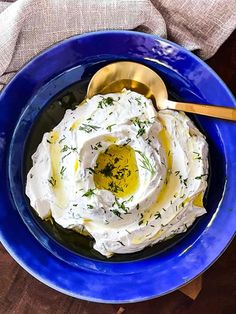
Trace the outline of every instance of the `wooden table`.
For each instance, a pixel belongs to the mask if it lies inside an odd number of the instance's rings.
[[[36,280],[19,266],[0,245],[0,314],[14,313],[15,314],[27,313],[32,314],[56,313],[103,314],[121,313],[134,314],[147,314],[151,313],[170,314],[200,314],[225,314],[236,313],[236,238],[219,259],[203,276],[203,287],[195,302],[179,291],[174,292],[165,296],[152,300],[139,303],[123,305],[115,305],[99,304],[78,300],[55,291]],[[207,62],[221,77],[231,89],[234,94],[236,94],[236,33],[235,31],[219,50],[216,55]]]

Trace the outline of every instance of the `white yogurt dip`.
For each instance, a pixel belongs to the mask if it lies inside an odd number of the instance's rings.
[[[26,193],[30,200],[31,205],[42,219],[52,216],[57,223],[63,227],[81,232],[88,232],[95,240],[94,248],[102,254],[108,257],[115,253],[132,253],[185,231],[192,225],[196,217],[203,215],[206,211],[203,206],[202,199],[207,186],[208,164],[208,146],[205,138],[184,113],[168,110],[156,111],[151,101],[140,94],[125,89],[122,93],[103,95],[97,95],[81,104],[74,110],[67,110],[63,119],[50,133],[45,133],[42,140],[33,156],[33,166],[27,175]]]

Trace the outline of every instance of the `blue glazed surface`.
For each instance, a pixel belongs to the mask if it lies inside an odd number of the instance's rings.
[[[117,60],[134,60],[148,65],[162,76],[173,96],[186,101],[209,103],[236,107],[234,100],[224,84],[208,66],[193,55],[177,45],[157,37],[134,32],[111,31],[87,34],[71,38],[47,50],[35,58],[21,69],[0,95],[0,169],[1,173],[0,188],[0,240],[11,255],[29,272],[38,279],[57,290],[79,298],[93,301],[115,303],[134,302],[152,298],[169,292],[184,284],[205,270],[222,252],[233,237],[236,227],[236,206],[234,189],[236,182],[236,123],[201,117],[197,117],[197,123],[206,135],[211,149],[212,177],[207,202],[208,213],[200,220],[190,233],[174,246],[157,255],[137,261],[116,263],[92,260],[67,250],[46,235],[33,219],[25,200],[22,169],[25,141],[35,119],[45,105],[61,90],[81,79],[88,78],[98,69],[105,64]]]

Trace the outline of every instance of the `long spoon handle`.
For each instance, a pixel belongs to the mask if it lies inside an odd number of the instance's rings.
[[[191,113],[193,113],[223,119],[229,120],[236,121],[236,108],[223,107],[219,106],[207,105],[190,103],[186,103],[170,101],[166,101],[166,108],[169,109],[173,109]]]

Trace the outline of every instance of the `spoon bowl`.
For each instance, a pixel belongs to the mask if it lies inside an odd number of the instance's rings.
[[[87,98],[91,98],[95,95],[100,94],[115,93],[120,92],[125,88],[135,91],[145,96],[146,98],[151,99],[158,110],[163,109],[170,109],[179,110],[191,113],[224,119],[236,121],[236,108],[231,108],[219,106],[189,103],[177,102],[168,100],[168,93],[165,84],[159,75],[147,66],[139,63],[128,61],[119,61],[106,65],[96,72],[90,81],[87,91]]]

